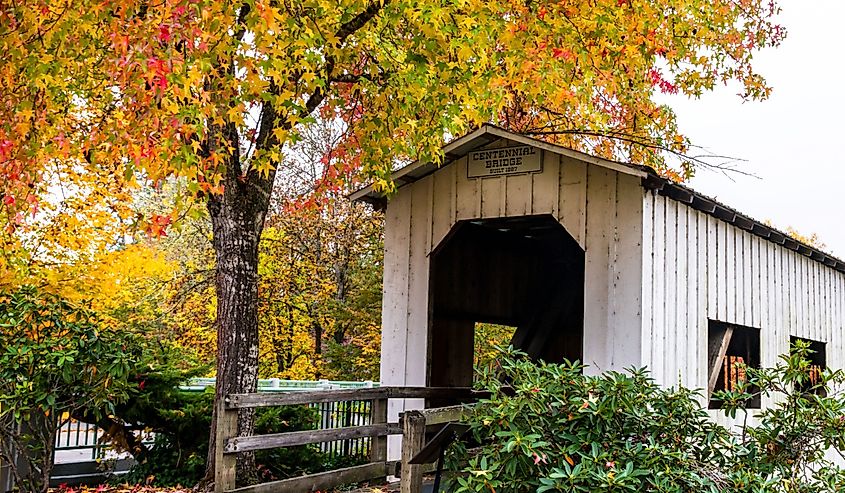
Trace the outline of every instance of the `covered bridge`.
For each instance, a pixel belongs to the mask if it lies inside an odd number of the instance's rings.
[[[416,161],[392,174],[399,191],[388,200],[370,187],[356,192],[352,198],[386,207],[381,378],[383,385],[465,386],[472,383],[473,340],[476,321],[516,326],[512,342],[530,355],[550,361],[579,359],[587,365],[590,373],[647,365],[659,383],[705,389],[723,388],[736,378],[729,363],[740,360],[752,365],[771,365],[789,348],[791,337],[813,341],[818,365],[842,367],[845,312],[845,263],[693,190],[663,178],[649,168],[608,161],[487,125],[444,146],[442,166]],[[406,408],[421,404],[409,401]]]

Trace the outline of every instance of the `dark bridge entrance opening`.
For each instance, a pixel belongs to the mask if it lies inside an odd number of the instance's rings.
[[[475,324],[481,322],[517,327],[510,343],[534,358],[552,362],[582,360],[584,305],[584,252],[568,232],[550,215],[463,221],[458,223],[431,255],[428,378],[430,386],[467,386],[472,385]]]

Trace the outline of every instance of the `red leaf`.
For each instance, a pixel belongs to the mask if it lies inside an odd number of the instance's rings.
[[[170,26],[166,24],[161,24],[159,28],[158,38],[161,42],[166,43],[171,39],[171,35]]]
[[[563,48],[553,48],[552,53],[555,58],[561,59],[570,60],[574,58],[572,52],[567,49]]]
[[[7,206],[12,206],[14,205],[16,201],[14,197],[10,195],[5,195],[3,199],[3,203]]]
[[[546,7],[545,6],[541,6],[538,11],[537,16],[540,20],[543,20],[545,16],[546,16],[548,12]]]

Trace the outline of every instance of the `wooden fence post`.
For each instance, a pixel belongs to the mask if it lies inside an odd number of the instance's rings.
[[[403,412],[403,427],[402,456],[400,486],[400,493],[420,493],[422,484],[422,465],[414,465],[410,464],[410,460],[421,450],[424,445],[425,435],[425,416],[419,411],[412,410]]]
[[[215,474],[214,493],[222,493],[234,489],[236,485],[236,454],[223,454],[227,439],[236,437],[238,432],[238,409],[227,409],[226,404],[228,398],[220,400],[217,405],[217,409],[215,461]]]
[[[387,459],[387,436],[380,436],[378,437],[372,437],[370,445],[370,462],[385,462]],[[387,423],[388,409],[388,401],[385,397],[372,400],[371,415],[371,425]]]

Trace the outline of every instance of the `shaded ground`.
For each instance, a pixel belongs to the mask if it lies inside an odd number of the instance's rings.
[[[89,486],[70,486],[60,485],[59,487],[50,489],[49,493],[193,493],[192,488],[176,487],[169,488],[139,485],[129,485],[113,486],[109,485]]]
[[[171,488],[135,485],[130,485],[112,486],[108,485],[90,486],[68,486],[62,485],[58,487],[50,489],[50,493],[194,493],[191,488],[183,488],[175,487]],[[335,490],[335,493],[397,493],[399,490],[399,482],[380,485],[376,484],[350,489]]]
[[[112,486],[108,485],[90,486],[68,486],[62,485],[58,487],[49,489],[50,493],[194,493],[192,488],[176,487],[169,488],[138,485],[130,485]],[[335,489],[333,493],[399,493],[399,482],[385,484],[375,484],[362,486],[352,489]]]
[[[399,490],[399,482],[389,484],[378,486],[380,485],[372,485],[361,487],[351,490],[344,490],[343,493],[397,493]],[[340,490],[337,491],[340,493]]]

